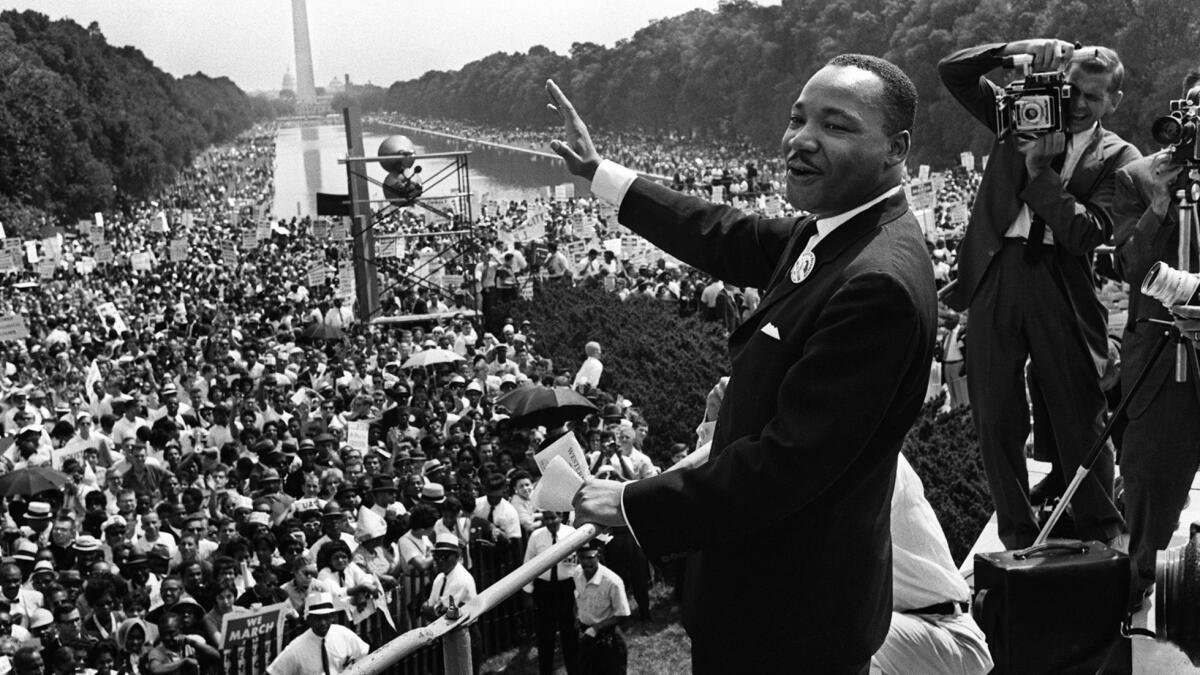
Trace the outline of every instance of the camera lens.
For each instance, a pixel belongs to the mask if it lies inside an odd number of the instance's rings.
[[[1192,523],[1190,530],[1190,541],[1185,545],[1159,552],[1156,561],[1155,609],[1156,628],[1159,639],[1175,644],[1189,657],[1194,665],[1200,666],[1200,523]]]
[[[1151,134],[1155,141],[1161,145],[1174,145],[1179,143],[1183,136],[1184,130],[1181,120],[1176,115],[1167,115],[1156,118],[1152,125],[1151,130]]]
[[[1027,106],[1022,109],[1022,114],[1025,120],[1031,122],[1037,121],[1041,116],[1041,112],[1039,108],[1035,106]]]

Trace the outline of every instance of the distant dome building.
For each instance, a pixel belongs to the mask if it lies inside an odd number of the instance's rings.
[[[333,94],[343,92],[345,89],[345,83],[342,78],[334,77],[329,84],[327,88],[327,93]]]
[[[294,93],[296,90],[296,81],[290,70],[290,65],[284,74],[280,91],[289,91]]]

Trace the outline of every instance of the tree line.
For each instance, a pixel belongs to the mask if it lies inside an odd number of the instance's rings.
[[[1200,63],[1193,37],[1200,34],[1200,3],[1171,0],[784,0],[781,6],[760,7],[749,0],[726,0],[713,12],[698,10],[655,22],[609,48],[593,43],[574,43],[566,56],[536,45],[524,53],[497,53],[453,71],[431,71],[414,80],[394,83],[387,92],[387,107],[407,114],[447,117],[497,126],[525,127],[536,121],[552,122],[544,108],[543,82],[549,77],[558,81],[590,124],[612,130],[635,130],[750,141],[768,149],[776,147],[786,122],[787,111],[806,80],[830,58],[846,51],[885,57],[904,69],[915,82],[920,98],[912,161],[940,166],[955,164],[963,149],[986,155],[992,139],[988,131],[963,112],[941,85],[935,68],[939,59],[962,47],[1034,37],[1052,37],[1116,48],[1127,68],[1124,102],[1105,124],[1146,151],[1155,149],[1148,130],[1153,117],[1167,112],[1167,100],[1178,97],[1183,74]]]
[[[35,11],[0,11],[0,218],[9,234],[37,228],[44,213],[63,218],[86,218],[94,211],[122,207],[122,201],[143,199],[167,184],[205,148],[231,139],[260,119],[273,115],[272,103],[248,96],[229,79],[197,73],[177,79],[159,69],[136,48],[109,46],[96,23],[85,28],[70,20],[53,20]]]

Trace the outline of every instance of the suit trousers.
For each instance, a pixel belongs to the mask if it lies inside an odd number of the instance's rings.
[[[1072,476],[1103,429],[1106,404],[1096,366],[1059,277],[1053,250],[1047,249],[1033,261],[1027,258],[1022,240],[1005,240],[980,284],[971,303],[966,358],[971,405],[991,494],[996,508],[1000,539],[1009,550],[1031,545],[1039,530],[1031,505],[1024,449],[1030,426],[1030,404],[1026,394],[1025,364],[1028,359],[1044,414],[1034,419],[1049,426],[1062,475]],[[1071,502],[1079,537],[1106,541],[1121,532],[1124,523],[1112,500],[1114,465],[1112,446],[1109,442]]]
[[[1156,553],[1169,545],[1188,495],[1192,480],[1200,466],[1200,404],[1192,381],[1195,375],[1189,371],[1187,383],[1177,383],[1171,375],[1156,393],[1151,403],[1139,417],[1130,419],[1125,431],[1121,468],[1124,485],[1125,512],[1130,535],[1131,592],[1136,599],[1154,582]],[[1168,347],[1160,358],[1174,362],[1175,350]]]
[[[574,593],[574,581],[568,578],[555,581],[537,579],[534,583],[534,594],[539,671],[543,675],[551,675],[554,671],[554,657],[557,638],[561,636],[564,664],[569,675],[578,672],[578,634],[576,626],[576,619]]]

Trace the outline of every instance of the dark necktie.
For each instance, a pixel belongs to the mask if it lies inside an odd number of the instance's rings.
[[[1044,247],[1044,238],[1047,225],[1043,218],[1031,211],[1031,220],[1025,253],[1026,262],[1035,262]],[[1050,168],[1060,175],[1064,167],[1067,153],[1065,149],[1051,161]],[[1072,140],[1069,132],[1066,137],[1067,148]]]
[[[557,566],[556,562],[551,568],[551,582],[558,582]],[[556,531],[551,531],[552,542],[552,546],[557,543],[557,535]]]
[[[444,594],[448,579],[448,575],[443,575],[442,583],[441,584],[437,596],[439,603],[444,595]]]
[[[488,519],[489,523],[495,524],[495,513],[496,505],[488,505],[490,506],[487,519]]]
[[[321,654],[322,668],[324,675],[331,675],[328,655],[326,649],[326,643],[325,638],[322,638],[320,648]]]

